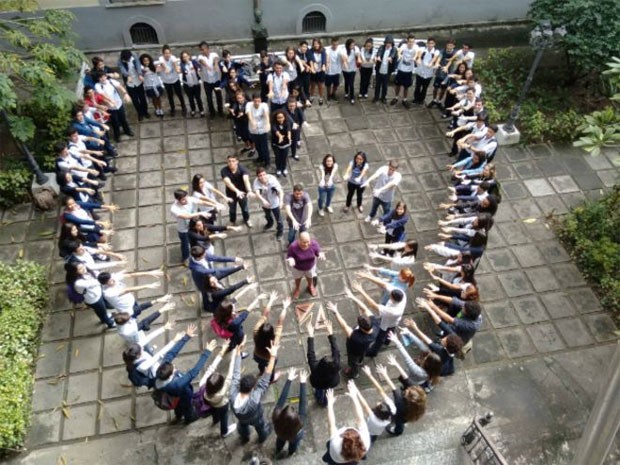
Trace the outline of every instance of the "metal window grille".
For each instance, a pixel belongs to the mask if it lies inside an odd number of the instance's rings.
[[[154,28],[150,25],[145,23],[137,23],[132,25],[130,29],[130,33],[133,44],[137,45],[152,44],[159,44],[157,33]]]
[[[304,16],[302,24],[302,32],[305,33],[326,32],[326,18],[324,14],[315,10],[314,12],[311,12]]]

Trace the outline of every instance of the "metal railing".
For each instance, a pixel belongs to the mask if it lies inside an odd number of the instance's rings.
[[[504,457],[497,449],[492,439],[485,434],[483,427],[487,425],[491,421],[493,414],[490,412],[482,417],[473,419],[471,424],[463,434],[461,438],[461,444],[465,453],[466,453],[470,460],[468,463],[475,465],[508,465]]]

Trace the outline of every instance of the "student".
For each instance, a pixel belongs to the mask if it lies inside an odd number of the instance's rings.
[[[416,58],[416,66],[415,70],[416,76],[416,83],[414,93],[414,98],[413,103],[423,105],[426,97],[427,90],[439,64],[441,57],[440,52],[435,48],[436,42],[433,37],[428,37],[425,48],[418,51]]]
[[[410,356],[405,347],[395,333],[391,332],[388,335],[389,340],[393,342],[406,366],[406,370],[397,362],[394,354],[389,354],[387,358],[387,363],[397,369],[400,375],[399,379],[408,379],[412,385],[419,385],[423,387],[426,392],[430,392],[439,382],[442,363],[440,356],[433,352],[424,351],[425,346],[421,341],[406,328],[401,328],[401,337],[409,341],[409,344],[414,344],[422,353],[415,360]]]
[[[253,329],[254,351],[254,360],[258,366],[259,372],[262,376],[269,362],[270,356],[267,349],[273,345],[279,345],[287,310],[290,304],[290,298],[284,299],[282,303],[282,309],[274,327],[269,321],[269,317],[272,306],[278,296],[277,291],[272,291],[269,297],[267,304],[263,310],[262,314],[256,323]],[[280,372],[273,371],[270,380],[270,384],[277,382],[280,376]],[[277,364],[277,358],[275,363]]]
[[[165,88],[170,108],[170,115],[174,117],[176,112],[175,108],[174,95],[175,93],[181,105],[183,117],[187,116],[187,110],[181,87],[180,76],[181,69],[180,71],[179,61],[175,56],[171,54],[171,48],[167,45],[162,46],[162,54],[158,60],[158,72],[159,72]]]
[[[261,299],[266,298],[266,294],[259,294],[248,306],[237,311],[235,307],[236,300],[224,300],[215,311],[213,320],[211,320],[211,326],[218,336],[229,340],[229,351],[231,351],[244,341],[244,336],[243,323],[249,315],[258,305]],[[241,358],[246,358],[248,354],[244,351]]]
[[[132,315],[125,313],[116,313],[113,318],[117,326],[117,334],[129,345],[136,343],[143,347],[146,352],[153,354],[155,349],[149,343],[167,330],[174,328],[174,322],[170,321],[158,329],[150,332],[146,336],[145,331],[150,331],[150,325],[165,312],[175,308],[174,303],[168,302],[161,308],[150,315],[138,321],[137,317],[141,312],[141,310]]]
[[[333,302],[328,302],[326,308],[333,313],[336,319],[346,336],[346,348],[347,352],[348,366],[344,371],[345,375],[351,379],[355,379],[359,377],[359,371],[368,350],[375,340],[376,336],[375,326],[370,312],[363,312],[363,309],[359,306],[360,314],[357,319],[357,325],[354,329],[349,326],[339,312],[337,307]]]
[[[349,99],[351,104],[355,104],[355,95],[354,84],[356,72],[358,67],[361,63],[360,56],[360,50],[356,45],[354,39],[348,38],[345,43],[344,54],[345,59],[343,62],[343,71],[342,69],[345,85],[345,99]]]
[[[371,222],[377,213],[380,206],[385,216],[391,209],[391,203],[394,198],[396,189],[402,180],[402,176],[398,171],[399,164],[397,160],[390,160],[387,165],[381,167],[360,186],[364,188],[368,186],[372,181],[376,180],[373,190],[373,198],[371,210],[365,220],[367,222]]]
[[[269,90],[267,97],[271,102],[271,112],[285,108],[289,95],[288,83],[290,82],[290,77],[288,73],[283,70],[284,64],[279,61],[273,65],[274,72],[268,76],[267,83]]]
[[[421,309],[427,312],[434,322],[441,329],[441,335],[445,335],[453,333],[459,336],[465,345],[468,343],[482,326],[481,305],[476,301],[464,301],[455,297],[450,297],[432,293],[428,293],[428,300],[419,298],[416,302]],[[445,311],[434,302],[434,299],[448,305],[448,312]]]
[[[258,442],[263,443],[267,438],[271,432],[271,425],[266,421],[261,401],[269,385],[269,380],[273,371],[278,352],[279,346],[275,345],[266,349],[269,353],[270,357],[268,364],[264,372],[257,381],[254,375],[247,374],[241,377],[241,345],[237,350],[235,356],[235,362],[230,394],[230,398],[233,412],[238,420],[238,431],[243,445],[250,440],[250,426],[253,426],[258,435]]]
[[[391,422],[392,416],[396,414],[396,407],[393,401],[388,396],[379,382],[375,379],[369,366],[364,366],[362,370],[371,382],[381,397],[381,401],[371,408],[364,398],[359,390],[356,390],[359,400],[367,416],[366,419],[371,441],[373,443],[384,432]]]
[[[276,223],[276,239],[281,239],[283,235],[283,223],[280,209],[283,204],[283,198],[284,196],[282,187],[276,177],[267,173],[264,167],[258,167],[256,173],[257,177],[254,181],[253,186],[254,192],[257,199],[261,204],[265,217],[266,223],[262,230],[268,230]]]
[[[398,270],[403,267],[408,267],[413,265],[416,259],[418,248],[418,242],[415,240],[409,240],[406,242],[401,242],[386,244],[369,244],[369,248],[371,252],[369,255],[372,259],[389,262],[392,268]],[[377,253],[376,250],[381,250],[381,253]],[[391,253],[387,255],[386,251]]]
[[[226,286],[215,276],[211,275],[207,275],[204,283],[204,287],[201,291],[203,298],[203,310],[210,313],[214,313],[225,300],[232,294],[245,286],[248,286],[237,294],[236,299],[242,298],[240,297],[252,288],[251,284],[254,284],[254,278],[250,276],[236,283]]]
[[[145,54],[140,55],[141,72],[142,71],[144,80],[143,83],[146,95],[150,98],[155,109],[155,115],[163,118],[164,114],[161,102],[161,97],[164,92],[164,88],[162,80],[157,71],[157,68],[150,54]]]
[[[308,125],[305,119],[304,111],[298,104],[294,97],[290,97],[287,103],[286,114],[288,120],[291,127],[291,157],[298,162],[299,158],[297,151],[301,144],[301,128]],[[295,87],[291,92],[295,92]]]
[[[429,108],[442,106],[440,105],[445,95],[448,83],[448,77],[449,73],[448,64],[456,52],[455,49],[456,43],[454,39],[450,38],[446,43],[445,47],[440,53],[439,63],[435,73],[435,79],[433,83],[433,97],[431,101],[427,106]]]
[[[221,437],[227,437],[237,429],[237,424],[235,423],[229,425],[228,421],[230,401],[229,400],[229,394],[234,368],[235,358],[233,355],[230,359],[228,371],[225,377],[216,371],[218,365],[224,355],[228,350],[229,345],[227,341],[222,347],[222,350],[214,362],[209,367],[199,382],[199,394],[202,394],[202,398],[210,407],[212,411],[212,417],[214,425],[219,423]]]
[[[234,94],[234,100],[229,108],[229,111],[234,123],[234,128],[237,139],[242,141],[244,145],[240,152],[242,154],[250,152],[251,157],[257,151],[249,129],[249,119],[246,110],[248,103],[249,103],[245,93],[241,89]]]
[[[88,113],[92,114],[92,119],[103,124],[108,123],[110,116],[105,98],[101,94],[97,94],[92,86],[84,86],[83,95],[84,104],[89,107]]]
[[[385,243],[393,243],[405,241],[406,237],[405,229],[406,225],[409,220],[409,216],[407,213],[407,206],[405,202],[401,200],[396,205],[393,210],[390,211],[380,218],[380,231],[385,231]]]
[[[125,257],[108,250],[101,250],[89,247],[83,244],[78,240],[73,240],[66,245],[68,254],[64,261],[76,261],[82,263],[87,267],[88,271],[97,276],[104,270],[119,266],[126,265]],[[121,261],[111,261],[110,257],[116,258]]]
[[[319,166],[319,179],[320,179],[318,187],[318,213],[320,217],[324,216],[326,209],[329,213],[333,213],[331,202],[336,188],[334,182],[338,169],[338,165],[335,160],[335,157],[331,154],[326,154]]]
[[[252,94],[251,99],[253,101],[247,103],[245,109],[245,113],[248,119],[249,132],[255,149],[250,151],[249,156],[251,157],[258,152],[258,161],[262,163],[266,168],[269,167],[270,160],[269,153],[269,145],[268,138],[271,131],[271,127],[269,111],[269,106],[261,101],[259,94]]]
[[[116,323],[112,320],[111,316],[108,312],[103,295],[103,291],[101,285],[94,275],[88,271],[84,264],[76,261],[71,261],[65,264],[66,278],[65,280],[67,285],[75,293],[83,296],[84,302],[89,307],[95,312],[101,323],[106,324],[109,329],[116,327]]]
[[[236,226],[237,210],[237,203],[240,206],[244,222],[248,228],[252,228],[248,206],[248,198],[253,197],[249,179],[249,172],[244,166],[240,164],[236,155],[229,155],[227,158],[227,165],[221,169],[220,174],[226,187],[225,192],[226,196],[234,200],[229,203],[229,221],[232,226]]]
[[[369,169],[369,165],[367,162],[367,157],[366,153],[362,151],[358,151],[349,163],[342,179],[347,182],[347,194],[344,212],[348,212],[351,206],[353,195],[356,194],[356,203],[358,211],[362,214],[363,210],[362,202],[363,200],[363,193],[365,189],[365,177]]]
[[[192,179],[191,185],[192,191],[192,196],[206,203],[198,205],[198,210],[206,212],[210,215],[206,220],[209,224],[213,225],[217,218],[217,213],[225,208],[226,204],[230,203],[233,201],[219,190],[215,188],[215,186],[206,180],[202,174],[195,174]],[[241,229],[232,228],[232,230],[238,231]],[[218,203],[218,197],[222,201]]]
[[[311,226],[311,219],[313,211],[312,201],[309,196],[304,190],[302,185],[298,184],[293,186],[293,192],[287,194],[284,198],[285,211],[289,227],[288,236],[288,245],[290,246],[295,239],[297,232],[301,233],[309,230]]]
[[[277,110],[273,116],[273,123],[271,126],[271,135],[272,147],[275,155],[276,175],[286,177],[288,174],[287,166],[289,150],[292,142],[292,129],[291,124],[284,110]],[[265,167],[269,168],[269,160],[267,159]]]
[[[286,404],[291,384],[295,379],[297,375],[297,369],[293,367],[288,370],[288,377],[284,387],[274,408],[272,415],[273,428],[276,435],[276,454],[280,454],[288,441],[288,456],[292,456],[297,450],[304,436],[304,426],[306,418],[307,404],[306,384],[308,376],[308,372],[304,369],[299,372],[300,383],[299,406],[297,410],[290,404]]]
[[[107,242],[109,235],[113,234],[111,227],[111,223],[106,221],[95,220],[93,216],[93,210],[100,208],[112,212],[118,211],[117,205],[109,205],[105,204],[76,202],[73,198],[67,197],[64,202],[64,209],[61,214],[61,221],[75,224],[80,232],[86,236],[88,242],[103,243]]]
[[[105,73],[99,73],[96,75],[97,83],[95,86],[95,90],[106,98],[106,102],[108,106],[110,115],[110,124],[112,128],[116,143],[120,141],[120,131],[122,126],[123,131],[127,136],[132,137],[135,135],[131,129],[127,120],[123,101],[131,101],[129,95],[119,82],[114,79],[109,79]]]
[[[304,95],[309,99],[311,97],[310,90],[310,79],[312,71],[312,53],[309,49],[307,40],[301,40],[296,54],[301,62],[300,82],[300,86]],[[310,100],[308,100],[305,106],[311,106]]]
[[[191,58],[191,57],[187,51],[182,51],[180,57],[180,72],[185,93],[187,96],[190,104],[191,116],[195,116],[196,105],[197,106],[201,117],[205,116],[201,95],[200,77],[200,72],[201,68],[197,60]]]
[[[410,268],[401,268],[399,272],[383,268],[376,268],[369,265],[363,265],[368,272],[357,272],[356,276],[362,279],[365,279],[379,286],[383,291],[380,303],[384,305],[389,301],[390,293],[390,289],[395,288],[399,289],[406,293],[409,288],[412,288],[415,282],[415,276]],[[371,271],[376,271],[380,275],[390,279],[386,281],[369,273]]]
[[[345,427],[337,428],[334,407],[335,397],[332,389],[327,390],[327,397],[328,423],[330,439],[327,444],[327,450],[322,458],[323,462],[333,465],[343,464],[352,465],[358,464],[367,454],[371,444],[370,436],[363,412],[357,393],[357,389],[353,381],[349,381],[347,394],[353,402],[355,418],[355,427]]]
[[[324,101],[323,99],[324,95],[326,63],[326,52],[322,45],[321,39],[315,38],[312,41],[311,57],[310,86],[310,98],[311,102],[318,86],[319,101],[319,105],[323,105]]]
[[[184,266],[188,266],[190,253],[190,244],[188,232],[189,228],[189,220],[201,217],[208,218],[208,213],[196,210],[199,204],[208,205],[210,204],[207,202],[188,195],[188,192],[182,189],[178,189],[174,191],[175,202],[172,205],[170,211],[177,222],[177,231],[181,246],[182,261]]]
[[[117,273],[102,272],[97,277],[103,288],[103,293],[107,304],[119,313],[125,313],[131,316],[140,313],[158,303],[166,303],[170,302],[172,298],[172,294],[167,294],[157,299],[140,303],[136,299],[134,293],[146,289],[157,289],[160,285],[159,281],[143,285],[127,287],[123,281],[128,278],[151,277],[162,277],[164,273],[160,270],[151,270],[153,271],[127,273],[123,272]]]
[[[301,74],[303,67],[303,63],[299,57],[294,47],[288,46],[285,50],[284,57],[280,57],[280,62],[284,65],[284,70],[289,76],[289,83],[288,81],[289,95],[292,90],[292,88],[297,86],[303,95],[303,89],[301,89]],[[302,98],[304,105],[307,100],[307,94],[304,94]]]
[[[394,46],[394,41],[392,35],[387,35],[382,46],[378,49],[375,60],[376,60],[376,75],[375,92],[373,100],[374,103],[379,102],[386,104],[388,100],[386,100],[389,77],[394,71],[398,59],[397,50]]]
[[[145,118],[150,118],[146,96],[143,83],[144,79],[140,62],[137,55],[126,49],[121,51],[118,63],[118,67],[129,95],[132,101],[134,107],[138,115],[138,120],[141,121]]]
[[[463,43],[461,49],[458,50],[449,61],[447,65],[449,69],[452,66],[457,66],[462,63],[466,65],[468,69],[473,69],[473,66],[475,58],[475,53],[471,49],[471,45],[468,43]]]
[[[163,362],[159,367],[156,374],[155,389],[166,393],[171,396],[179,398],[179,402],[176,408],[174,409],[176,420],[179,421],[183,418],[186,425],[198,419],[195,413],[192,401],[193,395],[193,390],[192,381],[198,375],[216,346],[216,340],[211,340],[207,344],[198,361],[190,370],[185,373],[178,371],[173,364],[169,353],[165,357]]]
[[[203,82],[210,118],[215,118],[215,107],[213,101],[213,93],[215,93],[218,114],[223,117],[223,105],[220,84],[221,77],[219,63],[219,57],[217,53],[211,51],[208,44],[203,40],[199,45],[201,53],[198,56],[197,60],[201,67],[200,72],[200,76]]]
[[[216,257],[213,242],[216,239],[227,239],[227,234],[223,231],[239,231],[242,227],[234,226],[221,226],[210,224],[204,218],[198,217],[200,218],[191,219],[189,223],[188,236],[191,248],[197,245],[202,247],[206,250],[208,258],[206,259],[211,268],[214,261],[221,261],[219,260],[213,260],[212,257]]]
[[[340,82],[340,75],[346,62],[346,57],[342,49],[339,45],[339,38],[335,37],[331,39],[331,46],[325,50],[326,54],[326,59],[325,82],[327,90],[327,100],[337,100],[336,92]]]
[[[337,387],[340,382],[340,352],[334,335],[332,322],[328,320],[326,323],[326,327],[328,335],[328,340],[330,344],[331,355],[323,357],[317,361],[314,345],[314,327],[311,321],[307,324],[308,337],[307,340],[307,358],[310,371],[310,380],[311,384],[314,389],[314,395],[316,400],[319,405],[324,407],[327,403],[326,394],[327,389],[333,388]]]
[[[64,258],[70,255],[73,250],[73,243],[77,242],[87,247],[90,247],[96,249],[98,254],[106,250],[103,247],[99,248],[99,244],[95,242],[89,241],[85,234],[80,232],[75,224],[69,222],[65,222],[61,226],[58,244],[58,248],[60,257]],[[94,256],[97,260],[97,255]]]
[[[368,90],[371,81],[373,69],[375,66],[376,52],[373,45],[373,38],[367,38],[360,52],[359,59],[360,57],[360,85],[358,98],[366,100],[368,97]]]
[[[411,33],[407,38],[406,43],[402,44],[398,50],[399,61],[397,67],[394,90],[395,96],[390,102],[390,105],[395,105],[398,101],[401,87],[403,91],[402,105],[407,109],[411,108],[407,98],[409,90],[413,83],[413,74],[416,64],[415,60],[418,53],[418,47],[414,37]]]

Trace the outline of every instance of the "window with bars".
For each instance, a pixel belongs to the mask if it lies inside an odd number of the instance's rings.
[[[132,25],[130,29],[130,34],[133,45],[144,45],[157,44],[159,43],[156,30],[150,25],[146,23],[137,23]]]
[[[324,14],[318,11],[314,11],[305,15],[302,22],[302,33],[307,33],[326,32],[326,18]]]

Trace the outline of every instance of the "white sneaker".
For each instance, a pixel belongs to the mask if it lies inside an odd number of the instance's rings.
[[[278,170],[276,173],[276,174],[278,177],[282,176],[282,171]]]
[[[326,209],[329,213],[333,213],[333,208],[331,206],[327,206]]]
[[[373,221],[372,219],[371,225],[374,226],[378,226],[380,222],[379,221],[378,219],[374,219]]]
[[[286,170],[283,170],[283,175],[286,176],[288,175],[288,170],[284,169]]]
[[[373,219],[369,216],[367,216],[364,221],[368,223],[370,223],[372,220]]]
[[[227,432],[221,437],[225,437],[224,438],[229,436],[237,430],[237,425],[238,424],[234,423],[230,425],[229,424]]]
[[[324,209],[320,209],[318,210],[318,214],[320,217],[324,217],[325,215]]]
[[[310,126],[310,124],[306,121],[305,120],[302,124],[302,127],[305,128],[309,128]]]

